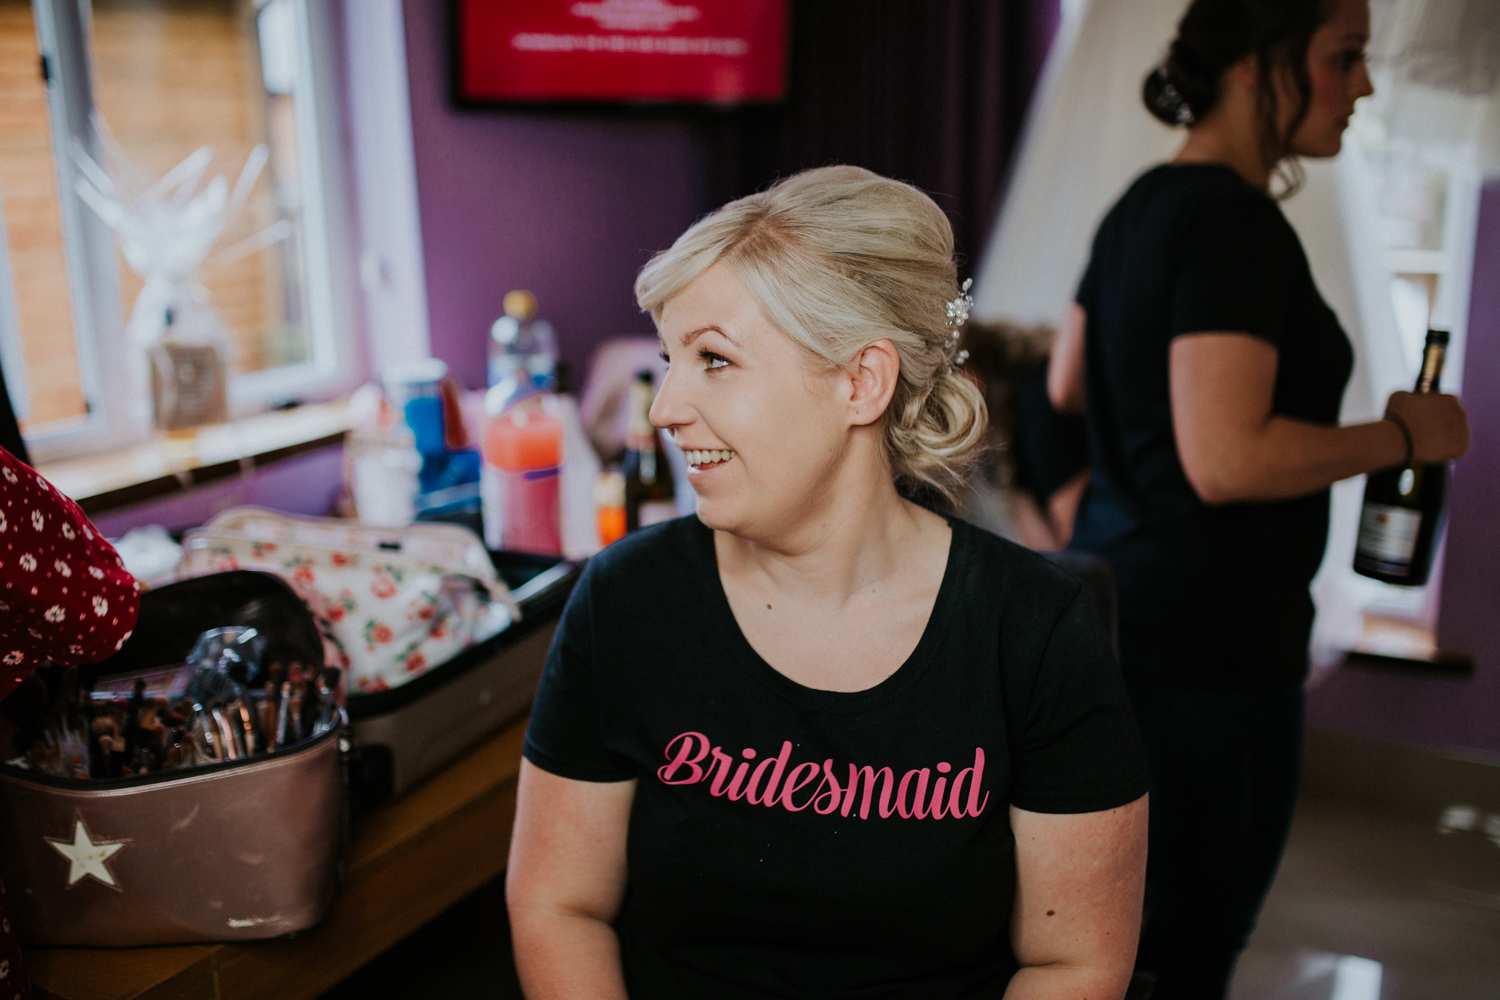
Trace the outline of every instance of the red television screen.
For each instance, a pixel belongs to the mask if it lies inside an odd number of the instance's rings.
[[[457,97],[463,103],[603,103],[636,102],[711,103],[769,102],[785,98],[787,0],[457,0]]]

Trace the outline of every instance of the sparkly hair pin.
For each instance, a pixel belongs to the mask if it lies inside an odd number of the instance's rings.
[[[1196,124],[1196,117],[1189,103],[1170,81],[1166,60],[1163,60],[1154,70],[1155,75],[1159,76],[1162,82],[1162,92],[1158,104],[1181,125],[1190,127]]]
[[[1191,107],[1177,90],[1173,84],[1166,83],[1163,91],[1171,112],[1179,124],[1186,126],[1192,126],[1197,122]]]
[[[945,325],[953,329],[955,340],[958,335],[958,330],[968,319],[974,300],[968,293],[972,285],[972,277],[964,281],[960,289],[960,295],[946,304],[946,318]]]
[[[952,330],[949,347],[950,352],[956,348],[961,335],[961,329],[968,319],[974,302],[973,297],[968,293],[972,285],[972,277],[962,283],[959,296],[946,303],[946,316],[945,325]],[[948,366],[950,372],[954,366],[962,366],[969,356],[968,350],[962,350],[950,355]]]

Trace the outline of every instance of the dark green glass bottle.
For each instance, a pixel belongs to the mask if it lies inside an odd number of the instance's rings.
[[[1447,464],[1429,465],[1410,464],[1369,475],[1363,501],[1354,565],[1356,572],[1392,584],[1416,587],[1428,581],[1435,544],[1448,499],[1450,470]],[[1447,330],[1428,330],[1422,365],[1415,391],[1419,393],[1437,392],[1449,338]]]
[[[663,450],[657,428],[651,424],[650,413],[655,397],[654,377],[650,371],[641,371],[632,384],[629,399],[629,420],[627,434],[627,449],[622,468],[625,482],[625,501],[627,532],[677,517],[675,505],[675,483],[670,462]]]

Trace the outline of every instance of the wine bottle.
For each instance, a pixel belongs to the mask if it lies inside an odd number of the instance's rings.
[[[1365,576],[1396,585],[1419,586],[1428,580],[1439,525],[1445,510],[1449,487],[1448,464],[1424,465],[1412,463],[1372,474],[1367,478],[1353,568]],[[1419,393],[1437,392],[1450,334],[1446,330],[1428,330],[1422,364],[1415,391]]]
[[[627,449],[622,469],[625,480],[625,507],[627,532],[677,517],[675,503],[675,486],[670,463],[662,450],[657,429],[651,422],[649,414],[655,397],[653,374],[649,371],[642,371],[637,376],[630,389]]]

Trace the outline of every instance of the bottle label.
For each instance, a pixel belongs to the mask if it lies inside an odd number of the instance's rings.
[[[673,519],[677,516],[675,502],[671,500],[651,500],[641,502],[638,509],[639,527],[643,528],[658,523]]]
[[[1380,570],[1391,573],[1402,573],[1410,568],[1415,551],[1422,516],[1419,511],[1391,505],[1367,503],[1363,507],[1357,544],[1358,558],[1371,561]]]
[[[1423,361],[1416,388],[1418,393],[1430,393],[1438,391],[1438,386],[1444,364],[1446,351],[1445,346],[1429,342],[1424,349]]]

